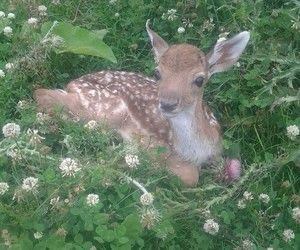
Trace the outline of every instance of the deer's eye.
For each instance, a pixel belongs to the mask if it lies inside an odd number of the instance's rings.
[[[205,78],[202,76],[198,76],[193,82],[196,86],[201,87],[203,84]]]
[[[155,69],[154,74],[155,81],[156,80],[160,80],[161,79],[161,75],[158,69]]]

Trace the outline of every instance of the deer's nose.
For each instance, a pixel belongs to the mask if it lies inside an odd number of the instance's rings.
[[[164,112],[170,112],[174,111],[177,107],[179,102],[177,99],[174,99],[170,100],[160,100],[159,104],[159,108]]]

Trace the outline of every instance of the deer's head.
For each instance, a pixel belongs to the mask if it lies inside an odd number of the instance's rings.
[[[240,33],[228,40],[217,43],[211,51],[206,55],[199,49],[193,45],[185,44],[169,45],[156,33],[149,28],[149,19],[146,24],[146,28],[152,44],[157,64],[155,75],[158,81],[159,87],[159,107],[164,115],[169,116],[175,116],[179,113],[184,111],[193,110],[199,100],[202,100],[203,89],[206,83],[212,74],[224,71],[231,67],[238,59],[248,43],[250,37],[249,32],[245,31]]]

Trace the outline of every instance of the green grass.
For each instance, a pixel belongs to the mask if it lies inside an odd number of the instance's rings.
[[[0,127],[11,121],[21,125],[21,135],[16,139],[0,137],[0,182],[7,182],[10,188],[0,198],[0,249],[6,249],[8,244],[14,249],[91,249],[92,245],[99,249],[218,249],[297,249],[300,245],[299,223],[293,217],[292,209],[300,206],[300,155],[299,136],[293,141],[287,135],[287,126],[294,125],[300,127],[299,88],[300,6],[297,1],[252,1],[238,0],[232,1],[218,0],[178,1],[150,1],[142,0],[118,1],[114,4],[104,1],[91,0],[87,1],[76,0],[64,1],[63,5],[55,5],[48,1],[29,1],[14,0],[0,2],[0,11],[16,13],[15,20],[0,19],[0,32],[9,24],[13,30],[12,38],[0,33],[0,68],[7,74],[0,81]],[[230,185],[220,182],[217,177],[222,166],[210,166],[203,169],[198,186],[192,189],[184,188],[176,178],[165,171],[160,156],[162,148],[147,151],[138,145],[126,145],[120,142],[120,137],[104,125],[96,131],[89,131],[82,124],[64,120],[58,112],[57,116],[41,124],[36,119],[36,107],[32,97],[33,90],[38,87],[61,88],[71,80],[85,74],[105,69],[122,70],[137,72],[152,76],[155,66],[145,26],[146,19],[151,19],[152,28],[171,44],[185,42],[195,45],[207,53],[214,44],[221,32],[230,32],[229,36],[244,30],[249,30],[251,34],[250,42],[240,60],[240,66],[212,77],[205,91],[205,97],[222,125],[225,153],[229,157],[240,157],[243,163],[243,174],[239,181]],[[55,20],[90,30],[108,29],[103,42],[110,46],[118,61],[115,65],[104,58],[68,53],[57,53],[55,49],[41,46],[41,25]],[[145,220],[146,212],[139,200],[142,193],[134,184],[126,181],[127,175],[138,181],[154,196],[154,203],[147,210],[155,209],[160,216],[148,230]],[[77,159],[82,169],[73,177],[63,177],[59,168],[62,159],[68,157]],[[41,4],[47,6],[48,15],[40,20],[37,28],[26,30],[24,23],[31,17],[38,17],[37,7]],[[23,179],[30,176],[37,178],[39,185],[35,193],[21,191]],[[38,130],[45,139],[38,145],[29,145],[30,136],[25,134],[29,128]],[[219,223],[219,232],[215,235],[207,234],[203,228],[205,221],[211,218]],[[123,159],[128,154],[138,155],[140,163],[137,169],[130,170]],[[237,205],[245,190],[251,192],[255,199],[247,202],[245,209],[239,209]],[[100,202],[93,208],[86,205],[86,196],[92,193],[98,194]],[[162,20],[162,14],[173,8],[177,10],[177,17],[174,21]],[[194,25],[181,34],[176,32],[184,19]],[[26,57],[11,73],[3,69],[7,62],[19,62]],[[292,229],[296,237],[288,242],[283,239],[284,229]],[[20,156],[20,160],[7,156],[8,149],[13,147]],[[262,193],[269,194],[270,202],[264,205],[257,197]],[[26,100],[29,104],[24,110],[16,105],[21,100]],[[50,205],[50,200],[59,195],[60,199],[56,206]],[[254,244],[248,248],[242,243],[248,239]],[[34,237],[35,232],[42,232],[43,236],[39,240]],[[68,233],[64,236],[61,227]],[[204,212],[209,209],[210,215]]]

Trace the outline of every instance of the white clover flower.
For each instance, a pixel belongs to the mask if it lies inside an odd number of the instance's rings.
[[[8,19],[15,19],[15,14],[13,13],[8,13],[7,16]]]
[[[3,32],[5,36],[10,37],[12,35],[13,31],[11,27],[10,26],[6,26],[5,28],[4,26]]]
[[[19,136],[20,134],[20,126],[18,124],[14,123],[7,123],[7,124],[3,126],[2,131],[4,135],[4,137],[10,137],[14,138]]]
[[[295,238],[295,234],[294,234],[293,230],[289,229],[285,229],[283,232],[283,239],[287,242],[288,242]]]
[[[239,209],[243,209],[246,208],[246,203],[244,199],[241,199],[239,200],[237,205]]]
[[[86,202],[88,206],[94,206],[99,203],[99,195],[95,194],[89,194],[86,198]]]
[[[154,199],[153,195],[151,193],[147,192],[148,193],[144,193],[142,196],[141,194],[140,201],[143,206],[147,206],[152,204]]]
[[[185,28],[183,27],[179,27],[177,30],[178,33],[180,34],[185,32]]]
[[[8,191],[9,187],[9,185],[5,182],[0,182],[0,195],[2,195]]]
[[[7,156],[12,158],[14,161],[21,160],[22,158],[22,157],[21,153],[19,149],[8,149],[6,152],[6,154]]]
[[[38,130],[33,129],[35,130],[28,129],[26,133],[27,133],[27,134],[30,138],[29,143],[33,145],[37,145],[41,143],[41,141],[45,139],[45,138],[41,136],[38,134]]]
[[[270,199],[269,195],[263,193],[259,195],[259,200],[264,203],[266,204],[269,203]]]
[[[84,128],[86,128],[90,130],[94,130],[97,126],[97,122],[95,120],[91,120],[86,124],[85,123]]]
[[[255,249],[255,244],[251,241],[247,239],[243,241],[242,242],[242,249],[247,250],[251,250]]]
[[[119,12],[115,13],[115,17],[117,18],[121,15],[118,13]]]
[[[153,228],[156,223],[160,221],[161,217],[159,213],[155,208],[151,207],[152,208],[147,207],[143,207],[141,211],[140,217],[140,221],[144,228],[150,229]]]
[[[32,192],[36,191],[36,190],[38,186],[38,178],[30,177],[26,177],[28,178],[23,179],[22,188],[24,190],[27,192],[32,191]]]
[[[64,237],[67,235],[67,231],[63,228],[58,228],[56,232],[54,233],[59,236]]]
[[[133,168],[137,168],[137,167],[139,164],[139,160],[137,155],[134,155],[128,154],[125,156],[125,160],[128,166],[133,169]]]
[[[0,11],[0,18],[4,18],[6,16],[4,12],[2,11]]]
[[[296,138],[299,134],[299,129],[297,125],[291,125],[287,127],[287,135],[291,140],[295,140]]]
[[[39,239],[43,237],[43,233],[41,232],[36,232],[33,234],[35,239]]]
[[[175,9],[170,9],[166,12],[168,13],[163,13],[162,18],[164,20],[174,21],[177,17],[176,12],[177,14],[177,10]]]
[[[63,177],[66,176],[75,176],[76,172],[80,171],[81,169],[78,165],[78,163],[74,160],[70,158],[65,158],[61,163],[59,167],[63,175]]]
[[[27,101],[25,100],[20,100],[19,102],[18,100],[17,107],[17,108],[21,110],[25,109],[28,105]]]
[[[216,235],[218,233],[219,229],[219,224],[212,219],[208,219],[205,221],[205,225],[204,223],[203,228],[205,232],[210,234],[212,235]]]
[[[51,199],[50,200],[50,205],[53,205],[51,206],[56,207],[58,204],[60,200],[60,196],[56,196],[58,197],[55,197]]]
[[[117,0],[110,0],[109,3],[111,5],[113,5],[117,3]]]
[[[187,27],[188,25],[188,28],[192,28],[194,26],[193,23],[188,23]]]
[[[46,16],[47,14],[47,7],[43,5],[39,5],[41,6],[38,6],[39,15],[42,16]]]
[[[13,63],[6,63],[5,68],[6,70],[10,70],[13,69],[14,65]]]
[[[300,21],[299,16],[297,20],[291,20],[292,24],[291,28],[296,30],[300,30]]]
[[[34,17],[30,18],[27,20],[27,23],[31,26],[35,28],[36,26],[37,28],[38,20],[37,18],[32,18]]]
[[[36,120],[38,123],[42,125],[46,122],[50,120],[50,116],[49,115],[44,113],[38,112],[36,115]]]
[[[61,4],[60,3],[60,0],[52,0],[52,4],[57,5]]]
[[[251,192],[245,191],[243,194],[244,199],[247,201],[253,200],[253,196]]]
[[[5,76],[5,72],[4,71],[0,69],[0,78],[4,78]]]
[[[295,221],[300,224],[300,208],[298,207],[296,207],[292,209],[292,216]]]

